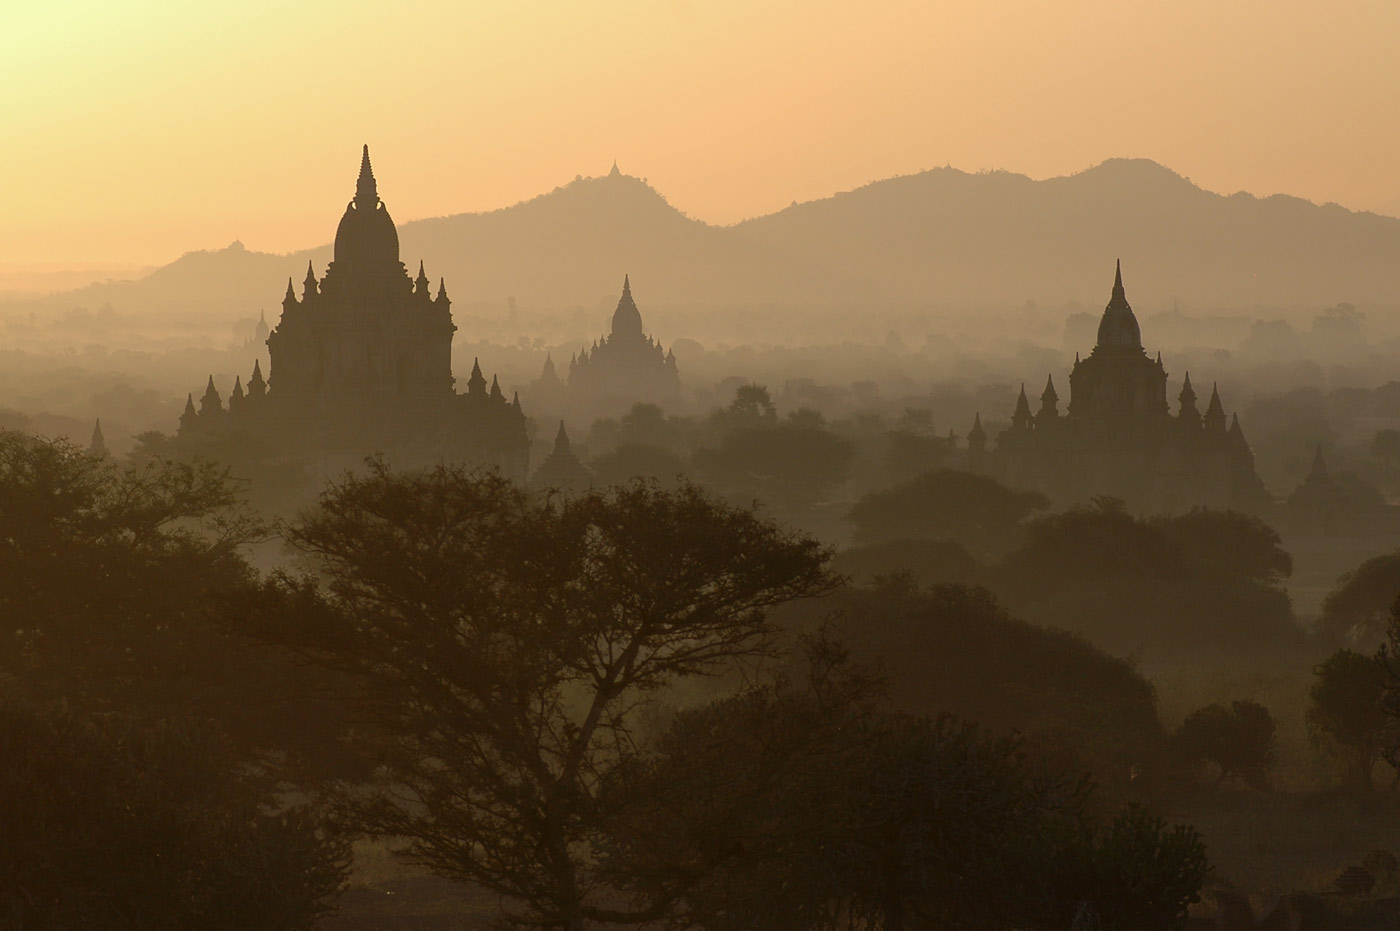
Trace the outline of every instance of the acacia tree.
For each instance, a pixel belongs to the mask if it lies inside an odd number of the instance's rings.
[[[771,648],[767,609],[789,599],[820,593],[834,584],[818,542],[782,532],[750,512],[721,505],[689,485],[668,492],[643,482],[563,500],[531,496],[502,477],[447,466],[412,475],[393,474],[382,462],[371,462],[367,472],[330,487],[316,511],[289,530],[289,541],[315,560],[324,582],[278,577],[268,594],[288,610],[264,613],[260,632],[363,678],[376,719],[396,737],[381,759],[387,779],[383,787],[343,792],[345,808],[366,831],[407,838],[406,856],[442,875],[481,884],[513,902],[513,920],[541,927],[582,928],[586,921],[636,923],[661,919],[682,892],[674,885],[634,903],[611,893],[592,852],[604,844],[609,823],[603,788],[611,774],[637,756],[636,713],[649,696],[683,678],[718,674]]]

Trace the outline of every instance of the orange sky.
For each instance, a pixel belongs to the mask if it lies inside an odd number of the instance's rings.
[[[851,0],[529,0],[392,4],[357,0],[190,2],[183,0],[50,0],[22,14],[7,9],[0,33],[0,158],[8,187],[0,220],[0,263],[164,263],[191,249],[222,247],[235,238],[260,251],[286,251],[327,241],[352,190],[361,142],[371,145],[382,194],[397,220],[501,207],[619,163],[694,217],[724,224],[889,176],[947,164],[967,170],[1000,168],[1040,177],[1071,173],[1113,156],[1151,157],[1215,191],[1285,192],[1360,209],[1400,212],[1400,3],[1389,0],[1324,4],[1311,0]]]

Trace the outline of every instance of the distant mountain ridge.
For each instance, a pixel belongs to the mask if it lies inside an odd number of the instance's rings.
[[[507,208],[399,223],[402,259],[412,275],[422,260],[431,279],[445,278],[454,301],[503,305],[512,296],[524,310],[593,306],[630,272],[643,306],[936,307],[1018,305],[1029,299],[1054,307],[1075,299],[1093,307],[1106,299],[1111,263],[1121,257],[1130,301],[1147,308],[1178,299],[1188,306],[1319,308],[1345,301],[1365,307],[1400,305],[1400,220],[1290,197],[1212,194],[1150,159],[1112,159],[1077,174],[1037,181],[1009,172],[969,173],[946,167],[888,179],[727,227],[713,226],[686,216],[642,180],[619,173],[581,179]],[[329,244],[286,255],[259,254],[236,243],[224,250],[192,252],[137,281],[99,284],[60,296],[66,303],[245,317],[265,307],[273,320],[289,276],[300,286],[308,260],[320,275],[331,257]],[[386,202],[393,211],[393,177],[379,179]],[[325,230],[333,232],[340,205],[329,205]]]

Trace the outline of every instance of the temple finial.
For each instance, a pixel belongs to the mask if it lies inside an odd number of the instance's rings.
[[[366,143],[363,148],[362,161],[357,182],[355,201],[357,207],[364,209],[373,209],[378,202],[377,185],[372,170],[368,147]]]
[[[630,276],[625,273],[624,278],[624,295],[630,295]]]
[[[1121,274],[1121,260],[1116,260],[1115,280],[1113,288],[1113,292],[1112,296],[1115,298],[1121,298],[1125,297],[1124,289]]]

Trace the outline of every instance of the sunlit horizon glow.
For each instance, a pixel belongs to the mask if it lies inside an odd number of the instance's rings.
[[[966,171],[1002,169],[1040,178],[1071,174],[1113,157],[1148,157],[1216,192],[1286,193],[1361,210],[1400,212],[1400,122],[1393,117],[1400,4],[1356,1],[1333,9],[1291,0],[1154,4],[1097,0],[992,0],[978,3],[893,0],[874,10],[822,0],[600,0],[586,4],[416,4],[403,14],[369,2],[187,4],[157,0],[69,0],[9,13],[0,41],[7,196],[0,232],[5,264],[161,264],[189,250],[221,247],[236,239],[260,251],[285,252],[326,242],[351,192],[361,144],[369,142],[385,200],[397,221],[505,207],[612,166],[646,179],[674,205],[700,220],[724,225],[886,178],[948,164]]]

